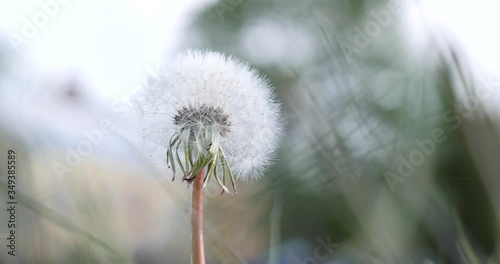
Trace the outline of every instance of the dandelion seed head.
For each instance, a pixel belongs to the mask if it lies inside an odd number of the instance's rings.
[[[140,113],[147,140],[151,142],[159,142],[160,152],[174,151],[173,156],[183,158],[187,149],[183,146],[188,144],[191,157],[204,159],[210,170],[210,164],[214,165],[213,171],[221,176],[228,168],[236,179],[245,181],[260,177],[272,161],[282,130],[280,107],[272,93],[272,88],[265,79],[247,64],[215,52],[188,51],[181,54],[160,68],[158,72],[148,77],[141,92],[135,97],[135,104]],[[148,134],[154,127],[158,132]],[[212,162],[218,158],[218,165]]]

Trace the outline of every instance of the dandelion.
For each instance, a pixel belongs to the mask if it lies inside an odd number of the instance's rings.
[[[226,184],[229,178],[233,189],[236,193],[235,178],[244,181],[260,177],[265,169],[271,163],[281,130],[280,107],[274,98],[269,83],[246,64],[218,53],[212,52],[189,51],[178,56],[146,80],[144,88],[136,98],[135,103],[140,112],[145,133],[160,149],[164,149],[166,164],[172,169],[174,181],[176,170],[180,169],[183,174],[183,180],[193,184],[191,228],[192,226],[192,263],[204,263],[203,228],[203,190],[213,178],[222,189],[221,193],[230,192]],[[145,129],[152,129],[151,133]]]
[[[143,90],[136,100],[136,104],[141,112],[144,128],[154,128],[154,135],[148,135],[161,149],[165,149],[166,161],[173,172],[173,181],[177,170],[182,170],[184,180],[190,183],[206,168],[203,188],[213,179],[218,183],[223,192],[230,192],[225,183],[230,180],[234,191],[236,191],[235,178],[244,181],[259,178],[272,159],[281,131],[280,112],[279,105],[275,100],[268,82],[246,64],[218,53],[212,52],[189,51],[179,55],[170,63],[161,68],[157,74],[149,77]]]

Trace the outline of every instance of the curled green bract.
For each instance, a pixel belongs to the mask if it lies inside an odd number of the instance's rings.
[[[226,186],[226,179],[229,178],[231,182],[233,190],[236,192],[235,180],[232,173],[223,150],[220,143],[220,139],[229,131],[229,124],[226,117],[217,109],[210,108],[204,107],[194,109],[184,108],[178,111],[178,115],[174,118],[178,126],[175,132],[172,136],[169,141],[166,155],[168,167],[172,169],[173,175],[172,181],[174,181],[177,167],[183,172],[183,181],[190,183],[205,169],[203,190],[213,177],[222,190],[221,195],[225,192],[231,193]]]

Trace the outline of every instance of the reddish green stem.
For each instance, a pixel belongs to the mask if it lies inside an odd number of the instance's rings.
[[[192,264],[205,264],[204,238],[203,237],[203,204],[204,198],[202,189],[204,181],[204,170],[201,170],[200,174],[194,179],[193,184],[191,220],[192,236]]]

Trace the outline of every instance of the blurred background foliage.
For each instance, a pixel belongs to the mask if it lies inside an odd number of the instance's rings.
[[[249,62],[269,78],[283,107],[286,117],[286,131],[274,167],[258,182],[240,184],[241,191],[235,196],[219,196],[208,188],[206,232],[208,263],[500,263],[498,246],[500,207],[498,168],[500,156],[498,117],[483,102],[484,98],[495,96],[495,77],[476,71],[457,43],[421,18],[414,22],[422,25],[426,41],[417,42],[410,34],[401,15],[410,2],[379,0],[316,0],[222,0],[200,11],[183,32],[179,51],[191,48],[221,51]],[[1,117],[2,149],[15,148],[22,154],[20,198],[27,205],[21,213],[20,263],[189,263],[189,227],[186,217],[190,194],[182,183],[169,183],[167,172],[160,171],[119,133],[113,133],[107,147],[112,150],[95,152],[64,181],[46,180],[54,171],[50,163],[65,153],[68,142],[54,141],[56,129],[26,131],[19,119],[5,112]],[[60,100],[75,100],[83,104],[83,110],[95,113],[95,120],[111,114],[102,112],[99,104],[88,104],[84,94],[66,92],[78,86],[78,80],[61,84]],[[3,55],[0,65],[1,94],[7,94],[15,75]],[[126,119],[115,123],[123,131],[127,129]],[[0,166],[3,175],[6,166],[3,162]],[[3,150],[0,159],[7,160]],[[124,151],[130,155],[118,155]]]

